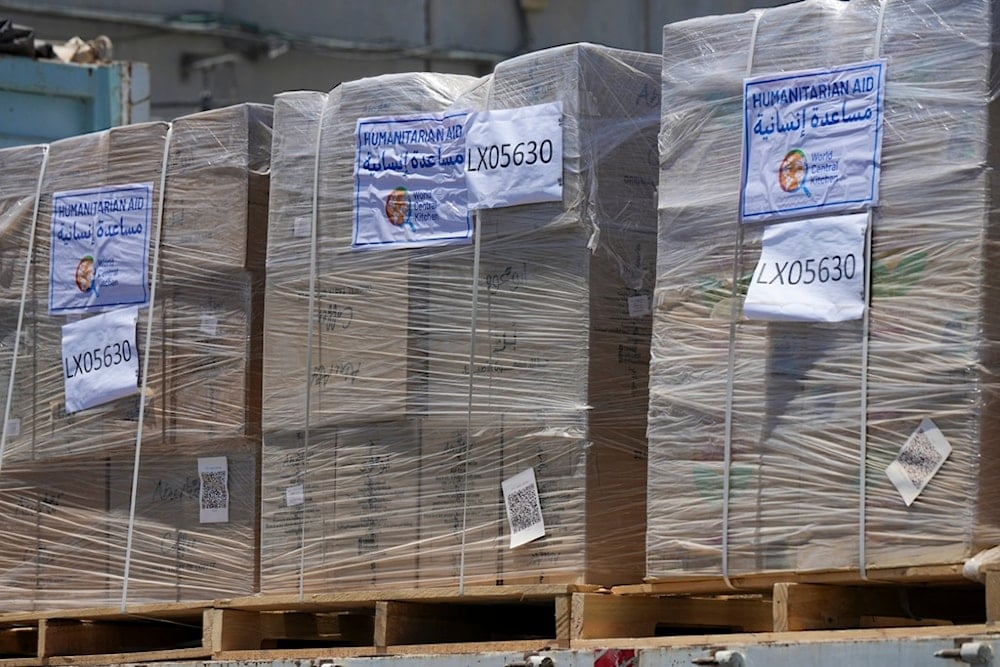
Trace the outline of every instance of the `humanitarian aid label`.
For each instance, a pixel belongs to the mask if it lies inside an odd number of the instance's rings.
[[[101,310],[122,306],[145,306],[149,299],[149,246],[151,219],[152,183],[100,187],[54,193],[52,201],[49,290],[49,313],[56,314]]]
[[[465,130],[469,112],[462,111],[454,113],[359,119],[356,127],[355,196],[352,248],[413,247],[468,242],[472,234],[472,224],[465,178]]]
[[[741,202],[742,222],[768,221],[810,214],[861,210],[877,204],[884,108],[885,60],[878,60],[841,67],[751,78],[744,81],[744,136]]]

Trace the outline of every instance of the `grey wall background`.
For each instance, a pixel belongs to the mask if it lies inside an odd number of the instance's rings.
[[[661,52],[662,25],[698,16],[740,12],[753,8],[788,4],[786,0],[185,0],[0,0],[0,17],[34,28],[36,38],[52,41],[108,35],[114,44],[114,59],[148,62],[152,86],[152,118],[167,119],[197,110],[246,101],[270,102],[277,92],[302,89],[328,90],[343,81],[390,72],[425,70],[483,75],[498,61],[521,53],[570,42],[588,41],[627,49]]]

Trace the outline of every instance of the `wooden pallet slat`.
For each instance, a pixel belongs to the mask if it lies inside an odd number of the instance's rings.
[[[774,585],[774,632],[792,631],[861,628],[886,623],[898,626],[965,624],[987,621],[986,598],[983,588],[974,586],[952,587],[936,587],[836,586],[817,584],[784,583]]]

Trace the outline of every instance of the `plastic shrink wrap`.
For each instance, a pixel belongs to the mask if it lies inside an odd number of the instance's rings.
[[[655,243],[655,137],[659,120],[659,57],[584,44],[546,50],[501,62],[486,79],[423,74],[391,75],[342,84],[327,95],[299,93],[277,97],[266,303],[262,552],[262,593],[312,591],[325,588],[547,582],[621,583],[642,577],[648,336]],[[553,102],[563,103],[563,201],[480,211],[473,242],[417,248],[352,249],[357,119],[523,107]],[[533,467],[546,531],[543,538],[512,549],[500,482]],[[310,205],[313,181],[317,184],[315,226]]]
[[[647,575],[650,579],[956,563],[1000,539],[996,484],[991,483],[996,457],[996,317],[994,155],[995,72],[991,69],[995,46],[995,5],[985,0],[969,2],[811,0],[768,10],[690,20],[665,26],[657,276],[650,377]],[[872,217],[870,319],[831,324],[760,321],[741,316],[740,302],[760,256],[762,224],[745,224],[738,242],[744,77],[845,65],[880,58],[887,59],[880,192]],[[954,450],[911,507],[906,505],[885,471],[925,417],[934,421]],[[912,475],[925,478],[935,456],[909,458]],[[732,421],[727,444],[727,403]]]
[[[5,255],[0,259],[3,287],[2,392],[6,398],[14,341],[19,349],[0,468],[0,502],[17,508],[17,520],[0,524],[5,547],[0,577],[0,596],[9,605],[45,607],[84,606],[118,602],[126,588],[128,603],[201,599],[256,591],[257,471],[259,456],[263,275],[272,107],[265,105],[241,105],[182,117],[171,123],[138,124],[50,143],[44,170],[32,149],[7,149],[0,162],[5,187],[24,180],[19,192],[1,199]],[[100,244],[111,228],[141,237],[127,262],[148,251],[146,289],[154,304],[139,309],[135,341],[140,377],[148,351],[148,370],[133,395],[68,413],[64,397],[66,377],[75,373],[63,360],[63,325],[91,318],[98,309],[77,312],[50,310],[50,283],[60,272],[65,253],[78,250],[61,221],[72,214],[55,209],[83,190],[76,231],[92,233],[96,283],[109,286],[121,275]],[[83,214],[85,206],[114,201],[117,187],[149,187],[145,211],[94,218]],[[139,436],[140,395],[145,395],[133,546],[127,551],[133,456]],[[199,508],[213,498],[231,510],[227,521],[201,523]],[[31,265],[25,275],[39,175],[41,179]],[[228,492],[199,498],[209,485],[228,475]],[[199,471],[199,461],[222,457],[221,468]],[[24,308],[20,339],[16,335],[17,314]],[[128,585],[123,580],[126,560],[130,566]],[[10,265],[6,250],[17,248]]]

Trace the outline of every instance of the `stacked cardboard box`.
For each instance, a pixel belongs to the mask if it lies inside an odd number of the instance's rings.
[[[417,511],[419,451],[416,425],[408,418],[410,351],[408,309],[410,295],[409,252],[354,253],[351,249],[355,123],[359,117],[442,111],[478,80],[458,75],[400,74],[344,83],[330,93],[288,93],[276,97],[273,175],[268,237],[264,348],[261,587],[263,593],[295,592],[344,585],[359,587],[400,582],[414,577],[417,536],[411,514]],[[377,466],[356,463],[359,456],[379,459]]]
[[[140,390],[146,396],[140,474],[198,479],[195,459],[213,455],[229,460],[231,489],[233,513],[226,527],[201,526],[188,510],[172,512],[140,504],[134,524],[136,543],[131,554],[130,602],[190,599],[256,591],[256,473],[259,454],[264,238],[266,228],[271,108],[263,105],[242,105],[180,118],[173,123],[138,124],[51,143],[41,183],[34,260],[24,304],[26,313],[0,480],[0,490],[10,471],[15,488],[23,479],[49,476],[53,489],[93,473],[94,494],[69,504],[76,513],[61,521],[55,534],[35,534],[45,553],[64,553],[67,560],[82,543],[101,564],[86,568],[89,583],[78,582],[69,560],[64,564],[65,580],[51,569],[35,568],[46,583],[31,603],[43,606],[95,604],[121,594],[131,477],[131,453],[137,441]],[[53,246],[62,243],[52,223],[58,193],[146,183],[151,189],[145,241],[149,252],[149,293],[155,293],[152,308],[140,308],[135,340],[142,373],[148,323],[152,320],[148,372],[133,395],[72,413],[65,411],[62,325],[93,315],[49,313],[49,272]],[[156,542],[170,531],[199,544],[185,549],[185,565],[163,561],[163,546]],[[0,586],[30,592],[24,576],[30,565],[13,566]],[[5,345],[15,334],[14,319],[3,323]],[[3,300],[3,308],[15,311],[21,305],[19,289],[15,300]],[[39,178],[21,188],[33,197]],[[157,539],[142,537],[145,521]],[[4,393],[11,368],[4,358]],[[155,237],[163,218],[158,257]],[[16,167],[5,159],[2,170]]]
[[[947,5],[931,2],[809,1],[758,12],[698,19],[665,26],[657,290],[651,365],[648,560],[650,578],[872,567],[957,562],[1000,540],[998,500],[991,479],[995,423],[995,320],[989,308],[997,283],[993,270],[994,221],[991,58],[995,45],[993,5],[987,1]],[[885,57],[886,83],[879,201],[873,212],[870,330],[860,321],[831,324],[754,321],[741,316],[738,302],[760,255],[761,225],[745,225],[738,243],[743,77],[833,67]],[[950,457],[911,506],[906,505],[885,471],[924,417],[932,419],[953,447]],[[731,404],[730,454],[727,459],[727,402]]]
[[[3,567],[0,586],[5,611],[84,606],[115,606],[121,603],[130,529],[132,536],[127,595],[128,603],[197,601],[253,592],[255,576],[257,453],[250,443],[240,441],[194,446],[144,446],[136,493],[136,513],[130,527],[130,507],[134,458],[131,452],[119,450],[103,456],[68,457],[31,462],[7,463],[0,478],[0,503],[5,519],[0,560]],[[229,512],[225,521],[206,521],[203,479],[198,462],[223,456],[227,474],[226,493],[211,502]]]
[[[486,80],[441,79],[424,75],[384,77],[341,85],[325,99],[301,95],[277,99],[274,184],[310,181],[316,157],[282,137],[284,127],[302,128],[302,116],[325,123],[319,137],[317,229],[312,231],[309,210],[271,203],[264,404],[264,543],[275,545],[262,555],[262,592],[287,592],[317,586],[441,585],[522,581],[617,583],[641,578],[645,463],[646,373],[655,236],[655,138],[659,116],[659,57],[584,44],[549,50],[501,63]],[[358,118],[458,110],[515,108],[556,101],[563,103],[563,201],[480,212],[476,229],[481,257],[477,275],[472,244],[356,252],[350,249],[354,198],[355,124]],[[511,551],[500,481],[534,467],[547,535]],[[307,265],[290,252],[298,228],[298,257],[307,257],[315,230],[317,268],[311,284]],[[269,281],[279,271],[289,276],[285,287]],[[387,510],[372,520],[364,503]]]

